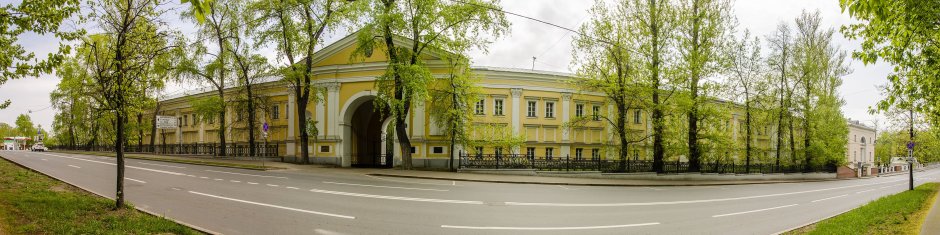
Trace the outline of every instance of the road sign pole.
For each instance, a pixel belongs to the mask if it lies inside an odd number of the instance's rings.
[[[907,161],[908,159],[909,167],[909,190],[914,190],[914,183],[913,170],[914,172],[913,165],[914,161],[913,152],[914,143],[913,141],[908,143],[907,148],[908,146],[909,155]]]

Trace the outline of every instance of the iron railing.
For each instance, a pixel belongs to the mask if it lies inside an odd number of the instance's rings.
[[[124,151],[128,153],[149,153],[165,155],[194,155],[219,156],[224,147],[226,156],[238,157],[279,157],[279,144],[267,144],[261,143],[255,144],[255,154],[251,156],[250,151],[250,145],[246,143],[235,143],[223,145],[215,144],[209,144],[190,144],[142,145],[128,145],[124,146]],[[94,145],[92,146],[76,146],[72,147],[66,146],[47,146],[53,150],[93,151],[104,152],[114,152],[114,145]]]
[[[608,173],[624,173],[655,172],[653,162],[649,160],[614,160],[594,158],[570,158],[569,156],[548,158],[544,157],[529,156],[522,154],[475,154],[469,155],[461,154],[459,158],[458,167],[462,169],[531,169],[543,171],[596,171]],[[773,163],[759,163],[743,164],[733,161],[715,161],[711,162],[702,162],[697,173],[739,174],[760,173],[766,174],[779,173],[818,172],[836,172],[835,166],[826,166],[812,167],[808,169],[801,165],[777,165]],[[663,173],[689,173],[689,162],[675,161],[663,161]]]

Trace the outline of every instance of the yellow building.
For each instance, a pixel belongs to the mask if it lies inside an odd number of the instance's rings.
[[[620,142],[612,141],[614,135],[604,120],[591,118],[582,125],[565,129],[565,124],[579,116],[606,115],[614,110],[602,93],[583,92],[571,88],[567,81],[574,75],[554,72],[486,67],[474,67],[471,71],[482,78],[479,84],[483,89],[483,96],[474,106],[474,123],[503,123],[507,130],[526,139],[523,145],[513,149],[497,150],[488,146],[476,146],[458,147],[459,151],[470,153],[482,152],[489,154],[496,152],[534,155],[540,158],[603,159],[614,158],[613,151],[607,151],[607,147]],[[319,102],[311,102],[306,111],[308,116],[317,121],[316,127],[319,133],[308,148],[315,163],[334,164],[344,166],[381,164],[381,157],[390,152],[395,165],[401,162],[399,144],[388,142],[386,131],[391,119],[375,111],[373,101],[376,97],[375,78],[385,72],[387,64],[383,54],[377,53],[363,60],[350,60],[356,45],[356,35],[350,35],[316,52],[313,59],[316,83],[325,90]],[[303,126],[297,117],[294,95],[285,82],[274,78],[254,86],[255,93],[265,97],[264,108],[258,111],[258,123],[268,123],[270,129],[267,141],[278,145],[278,155],[290,161],[300,157],[299,132]],[[218,129],[220,125],[214,121],[196,121],[190,102],[193,98],[216,95],[215,91],[200,91],[193,94],[188,94],[161,100],[159,115],[179,116],[181,126],[175,130],[158,130],[156,144],[201,144],[218,143]],[[407,121],[415,166],[446,167],[449,159],[449,144],[427,110],[428,103],[414,103]],[[229,106],[225,127],[227,143],[247,143],[246,116]],[[638,109],[628,113],[629,127],[638,133],[650,134],[649,113]],[[651,139],[631,147],[629,155],[633,160],[649,160]],[[762,147],[764,155],[770,154],[771,130],[764,129],[755,140],[756,146]],[[426,63],[435,72],[442,76],[446,75],[447,65],[431,52]],[[739,130],[743,114],[735,113],[729,120],[725,128]],[[409,42],[402,39],[397,44],[407,46]],[[227,90],[233,94],[239,91],[239,87]],[[744,139],[734,132],[734,139]],[[257,141],[262,141],[259,129]],[[147,132],[145,143],[151,138]]]

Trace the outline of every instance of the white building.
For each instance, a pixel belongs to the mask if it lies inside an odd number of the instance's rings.
[[[4,137],[3,140],[2,150],[24,150],[28,149],[27,142],[27,141],[31,139],[27,137]]]
[[[848,122],[848,127],[849,131],[848,136],[849,139],[847,144],[846,159],[849,168],[855,169],[857,176],[864,176],[877,174],[877,169],[874,161],[875,143],[877,132],[875,128],[867,126],[859,121],[850,119]]]

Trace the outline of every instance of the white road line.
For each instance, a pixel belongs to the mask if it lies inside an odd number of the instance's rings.
[[[269,207],[288,210],[307,213],[328,216],[341,218],[348,219],[355,219],[355,216],[349,216],[329,213],[307,210],[294,208],[262,203],[256,202],[243,200],[214,195],[197,192],[193,191],[189,191],[190,193],[199,195],[221,199],[250,204]]]
[[[390,186],[369,185],[361,184],[355,184],[347,183],[333,182],[325,181],[321,183],[330,184],[343,185],[356,186],[365,187],[386,188],[397,189],[412,190],[433,191],[440,191],[445,192],[450,190],[433,189],[421,188],[400,187]]]
[[[68,165],[69,167],[78,168],[82,168],[74,165],[73,165]]]
[[[456,186],[456,185],[452,180],[452,184],[445,184],[427,183],[415,182],[387,179],[375,176],[364,174],[364,176],[380,180],[395,182],[403,183],[418,184],[429,185],[448,186]]]
[[[38,153],[44,155],[58,157],[62,158],[66,158],[84,161],[97,163],[109,165],[116,165],[115,163],[111,163],[98,161],[79,158],[65,156],[53,155],[55,154]],[[186,175],[181,173],[168,171],[159,170],[147,168],[131,166],[126,166],[124,167],[130,168],[149,171],[168,174],[175,175]]]
[[[140,183],[146,183],[145,181],[134,179],[125,177],[125,179],[133,181]]]
[[[295,189],[296,190],[300,188],[295,187],[287,187],[285,188],[291,189]]]
[[[555,185],[562,188],[566,190],[572,190],[570,188],[560,185]]]
[[[665,189],[661,189],[652,187],[643,187],[646,188],[651,189],[657,191],[661,191]]]
[[[242,181],[234,180],[230,180],[230,182],[236,183],[240,183]]]
[[[202,176],[204,177],[200,177],[198,178],[204,179],[208,179],[208,177]]]
[[[260,177],[277,178],[284,179],[288,179],[287,177],[273,176],[258,175],[250,174],[239,173],[231,172],[220,171],[210,170],[206,170],[204,171],[219,173],[231,174],[238,175],[251,176]]]
[[[810,202],[812,203],[828,200],[842,197],[847,196],[848,196],[848,194],[844,194],[842,195],[831,197],[825,198],[812,201]]]
[[[543,206],[566,207],[608,207],[631,206],[667,205],[701,203],[716,202],[740,200],[790,195],[826,191],[849,188],[869,186],[873,185],[898,182],[904,180],[893,181],[865,184],[844,186],[838,187],[811,190],[792,192],[772,194],[737,197],[729,198],[707,199],[698,200],[676,201],[642,202],[612,203],[568,203],[520,202],[504,202],[510,206]]]
[[[221,181],[224,179],[218,178],[213,179],[216,181]]]
[[[246,182],[246,183],[254,185],[257,185],[259,183],[251,182]]]
[[[141,162],[136,162],[140,164],[150,165],[166,167],[174,168],[185,169],[186,167],[177,166],[173,166],[160,164],[151,163]]]
[[[486,230],[576,230],[599,229],[606,229],[617,228],[634,227],[643,226],[658,225],[661,223],[655,222],[651,223],[634,224],[616,225],[592,226],[568,227],[489,227],[467,226],[441,225],[442,228],[463,229]]]
[[[736,215],[744,214],[749,213],[765,211],[770,210],[783,208],[790,207],[798,205],[799,204],[793,204],[789,205],[775,207],[762,209],[748,211],[733,213],[726,214],[714,215],[712,216],[713,218],[720,217]]]
[[[268,186],[274,187],[278,187],[280,185],[272,184],[265,184]]]
[[[870,189],[868,190],[867,190],[856,192],[856,194],[857,194],[873,191],[877,189]]]
[[[197,177],[194,175],[185,175],[191,177]]]
[[[49,161],[46,159],[40,159],[43,161]]]
[[[481,205],[484,203],[481,201],[475,201],[453,200],[441,199],[419,198],[378,195],[344,192],[315,189],[314,189],[309,190],[312,192],[330,194],[338,195],[359,197],[370,198],[382,199],[395,200],[410,201],[429,202],[444,203],[465,204],[474,204]]]

